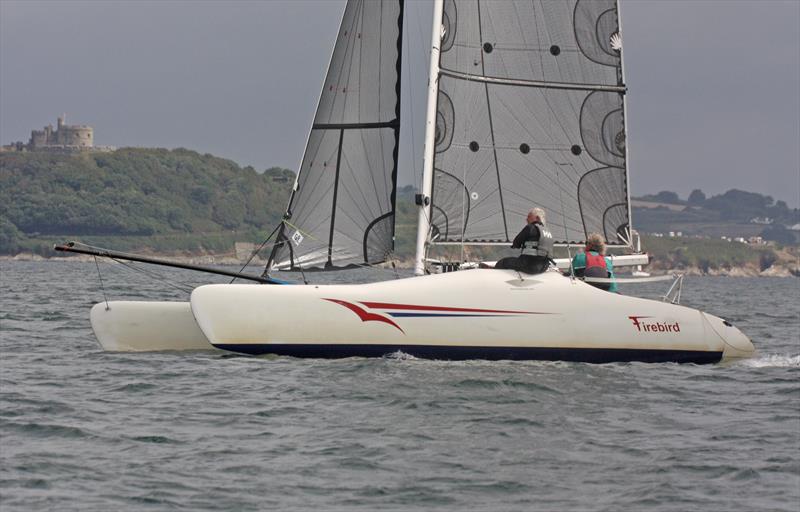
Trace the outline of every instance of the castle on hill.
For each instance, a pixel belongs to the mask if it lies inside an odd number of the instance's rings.
[[[65,114],[57,118],[57,128],[53,128],[52,124],[46,126],[41,130],[32,130],[30,138],[27,144],[18,142],[2,147],[2,151],[43,151],[66,152],[93,151],[112,151],[116,148],[108,146],[95,146],[93,128],[87,125],[67,125],[65,121]]]

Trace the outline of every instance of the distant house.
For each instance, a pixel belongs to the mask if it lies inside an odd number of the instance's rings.
[[[767,225],[771,225],[774,221],[775,220],[768,217],[755,217],[750,220],[750,223],[756,224]]]

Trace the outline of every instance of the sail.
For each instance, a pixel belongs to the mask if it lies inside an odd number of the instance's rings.
[[[383,262],[393,249],[400,108],[400,76],[403,0],[348,0],[299,172],[271,259],[277,268],[321,269]]]
[[[534,206],[545,208],[549,229],[559,243],[582,243],[590,232],[602,233],[609,244],[626,244],[629,220],[621,43],[616,0],[445,0],[443,9],[431,216],[434,242],[509,242],[524,225],[527,212]]]

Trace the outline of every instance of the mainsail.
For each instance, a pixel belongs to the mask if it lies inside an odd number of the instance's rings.
[[[320,99],[298,175],[270,261],[278,268],[334,268],[383,262],[393,249],[400,112],[400,79],[403,0],[387,1],[349,0],[346,6]]]
[[[610,244],[628,244],[629,209],[621,42],[616,0],[445,0],[443,6],[432,193],[432,239],[436,242],[479,243],[508,243],[524,224],[527,211],[536,205],[546,210],[549,229],[560,243],[581,243],[590,232],[602,233]]]

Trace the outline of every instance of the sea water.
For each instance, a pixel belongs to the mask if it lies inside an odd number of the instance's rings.
[[[380,359],[308,360],[279,357],[252,358],[212,352],[174,353],[105,353],[94,339],[88,319],[90,306],[107,296],[110,300],[186,300],[192,285],[226,280],[182,271],[157,270],[160,277],[142,274],[118,264],[100,264],[102,287],[94,262],[1,262],[0,303],[0,511],[45,510],[519,510],[800,511],[800,287],[798,279],[685,278],[683,303],[724,317],[752,338],[758,351],[756,358],[728,365],[628,364],[599,365],[551,362],[424,361],[399,355]],[[306,275],[312,283],[395,278],[393,273],[354,272]],[[642,290],[623,285],[622,292],[656,296],[666,290],[662,283]]]

